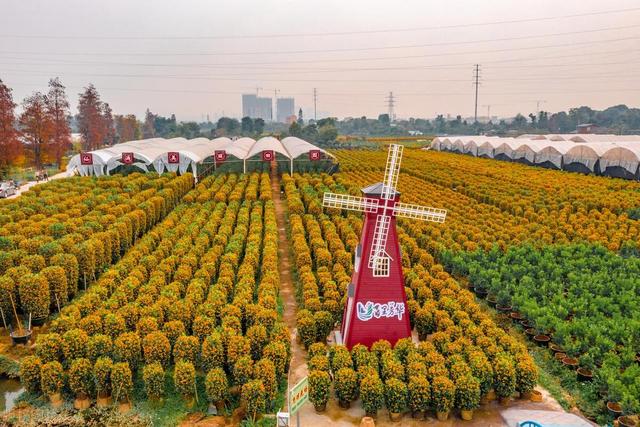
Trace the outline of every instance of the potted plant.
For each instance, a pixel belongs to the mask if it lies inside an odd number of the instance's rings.
[[[606,406],[610,414],[614,419],[622,415],[623,412],[622,407],[619,403],[609,401]]]
[[[119,409],[122,413],[127,412],[131,409],[130,396],[133,390],[132,373],[128,363],[125,362],[114,363],[111,372],[111,376],[112,394],[114,399],[119,405]]]
[[[453,408],[455,396],[455,385],[451,380],[443,376],[435,376],[431,382],[432,396],[432,401],[435,408],[438,420],[445,421],[448,419],[450,410]]]
[[[184,360],[180,360],[176,362],[174,370],[174,384],[177,391],[187,403],[187,407],[192,407],[194,403],[194,396],[197,400],[196,392],[197,393],[195,381],[195,369],[192,363]]]
[[[165,389],[165,372],[162,366],[159,362],[154,362],[144,366],[142,376],[146,394],[150,401],[155,404],[159,403],[164,395]]]
[[[309,400],[312,402],[317,413],[321,413],[325,411],[327,402],[329,398],[330,392],[331,380],[327,372],[319,370],[315,370],[310,373],[308,378],[309,384]]]
[[[263,383],[259,380],[252,380],[243,385],[241,391],[241,400],[246,409],[247,415],[252,422],[254,422],[260,414],[264,412],[266,404],[265,399],[265,392]]]
[[[40,373],[42,393],[49,397],[50,402],[53,407],[58,407],[62,404],[62,400],[60,392],[63,386],[63,381],[64,373],[62,365],[56,361],[50,362],[43,365]]]
[[[617,419],[619,426],[626,427],[636,427],[637,423],[632,417],[628,416],[621,416],[617,418]]]
[[[503,353],[496,355],[494,363],[494,382],[496,394],[500,399],[501,404],[506,405],[516,390],[516,374],[513,362],[509,356]]]
[[[340,407],[344,409],[348,409],[352,401],[356,399],[358,388],[358,383],[357,374],[352,368],[341,368],[335,373],[334,384],[335,392],[339,402]]]
[[[402,417],[402,413],[406,407],[408,395],[407,386],[401,381],[395,378],[390,378],[385,383],[384,391],[385,397],[385,402],[390,414],[391,421],[398,421]]]
[[[516,389],[524,399],[530,399],[532,391],[537,383],[538,377],[538,371],[536,366],[532,359],[528,355],[524,355],[518,358],[515,368],[516,372]]]
[[[33,393],[39,392],[41,387],[41,372],[42,364],[41,359],[35,356],[27,356],[20,362],[19,374],[21,382],[28,392]]]
[[[455,406],[461,410],[461,416],[463,420],[471,420],[473,417],[473,411],[479,406],[480,398],[480,382],[470,374],[466,374],[457,378],[455,382]]]
[[[381,408],[384,402],[384,387],[382,382],[378,376],[373,374],[371,374],[362,378],[360,385],[360,395],[363,407],[367,416],[374,417],[377,415],[377,411]]]
[[[210,403],[215,405],[220,412],[224,407],[228,394],[228,380],[224,370],[220,367],[212,369],[208,372],[205,381],[205,385],[206,393]]]
[[[431,403],[431,385],[424,375],[415,375],[410,377],[408,387],[408,400],[409,406],[412,412],[412,416],[420,420],[424,419],[425,414]]]
[[[75,395],[74,407],[79,410],[83,410],[89,408],[90,404],[89,397],[91,396],[94,382],[93,372],[91,362],[85,358],[81,358],[73,361],[69,370],[69,385],[71,390]]]
[[[103,407],[109,405],[110,401],[111,385],[111,372],[113,365],[112,360],[107,357],[99,357],[96,361],[93,367],[93,376],[94,376],[97,393],[97,406],[101,406]]]

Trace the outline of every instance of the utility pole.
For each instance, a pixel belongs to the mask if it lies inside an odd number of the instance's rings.
[[[391,122],[395,121],[395,113],[394,109],[395,103],[395,99],[393,93],[394,92],[389,92],[389,94],[386,99],[387,102],[389,119]]]
[[[277,120],[277,102],[279,89],[274,89],[274,102],[272,110],[272,120],[275,121]]]
[[[313,90],[314,112],[314,121],[317,121],[317,90],[315,87]]]
[[[487,108],[487,114],[488,122],[491,121],[491,114],[490,116],[491,105],[487,104],[488,105],[484,105],[482,106]]]
[[[545,100],[536,100],[536,114],[537,114],[541,111],[540,108],[540,104],[548,102]]]
[[[256,94],[257,98],[259,96],[259,92],[262,88],[260,87],[256,87]]]
[[[475,85],[475,98],[474,119],[474,123],[477,123],[478,98],[478,89],[480,82],[480,66],[479,64],[475,64],[473,76],[474,80],[473,84]]]

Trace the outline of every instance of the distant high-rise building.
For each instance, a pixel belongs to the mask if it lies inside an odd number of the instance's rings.
[[[295,106],[294,98],[278,98],[276,102],[277,112],[277,122],[284,123],[287,121],[287,118],[294,114]]]
[[[266,121],[270,121],[273,120],[272,107],[272,98],[263,98],[250,94],[242,94],[242,113],[243,117],[260,118]]]

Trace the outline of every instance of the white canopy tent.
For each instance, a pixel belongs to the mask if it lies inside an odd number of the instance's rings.
[[[78,173],[82,175],[107,175],[119,167],[124,166],[123,159],[123,153],[129,153],[133,155],[133,161],[129,166],[136,167],[147,173],[151,168],[159,173],[168,172],[186,173],[190,169],[197,178],[198,165],[202,165],[206,159],[212,158],[216,151],[224,151],[227,156],[232,156],[243,162],[243,172],[246,172],[246,163],[248,159],[265,151],[272,151],[286,157],[290,162],[290,172],[293,173],[294,160],[304,154],[316,150],[321,153],[325,159],[335,160],[335,156],[320,148],[308,142],[296,137],[289,137],[281,141],[273,137],[266,137],[256,140],[244,137],[234,140],[224,137],[211,140],[206,138],[197,138],[189,140],[182,138],[174,138],[170,139],[156,138],[126,142],[90,152],[92,159],[91,164],[82,164],[80,153],[73,156],[68,163],[67,174]],[[214,167],[217,161],[213,161]]]

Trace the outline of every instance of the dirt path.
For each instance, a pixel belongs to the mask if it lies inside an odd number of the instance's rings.
[[[295,288],[291,268],[292,262],[290,256],[290,251],[286,228],[286,202],[284,199],[284,195],[280,193],[280,178],[272,167],[271,174],[272,196],[274,202],[277,222],[279,239],[278,244],[278,267],[280,278],[280,295],[282,299],[284,311],[283,315],[283,319],[291,333],[291,347],[292,357],[290,363],[288,378],[289,389],[293,387],[297,382],[308,374],[306,362],[306,353],[302,346],[297,339],[296,317],[297,309],[297,304],[295,296]],[[288,403],[285,404],[288,412]]]

